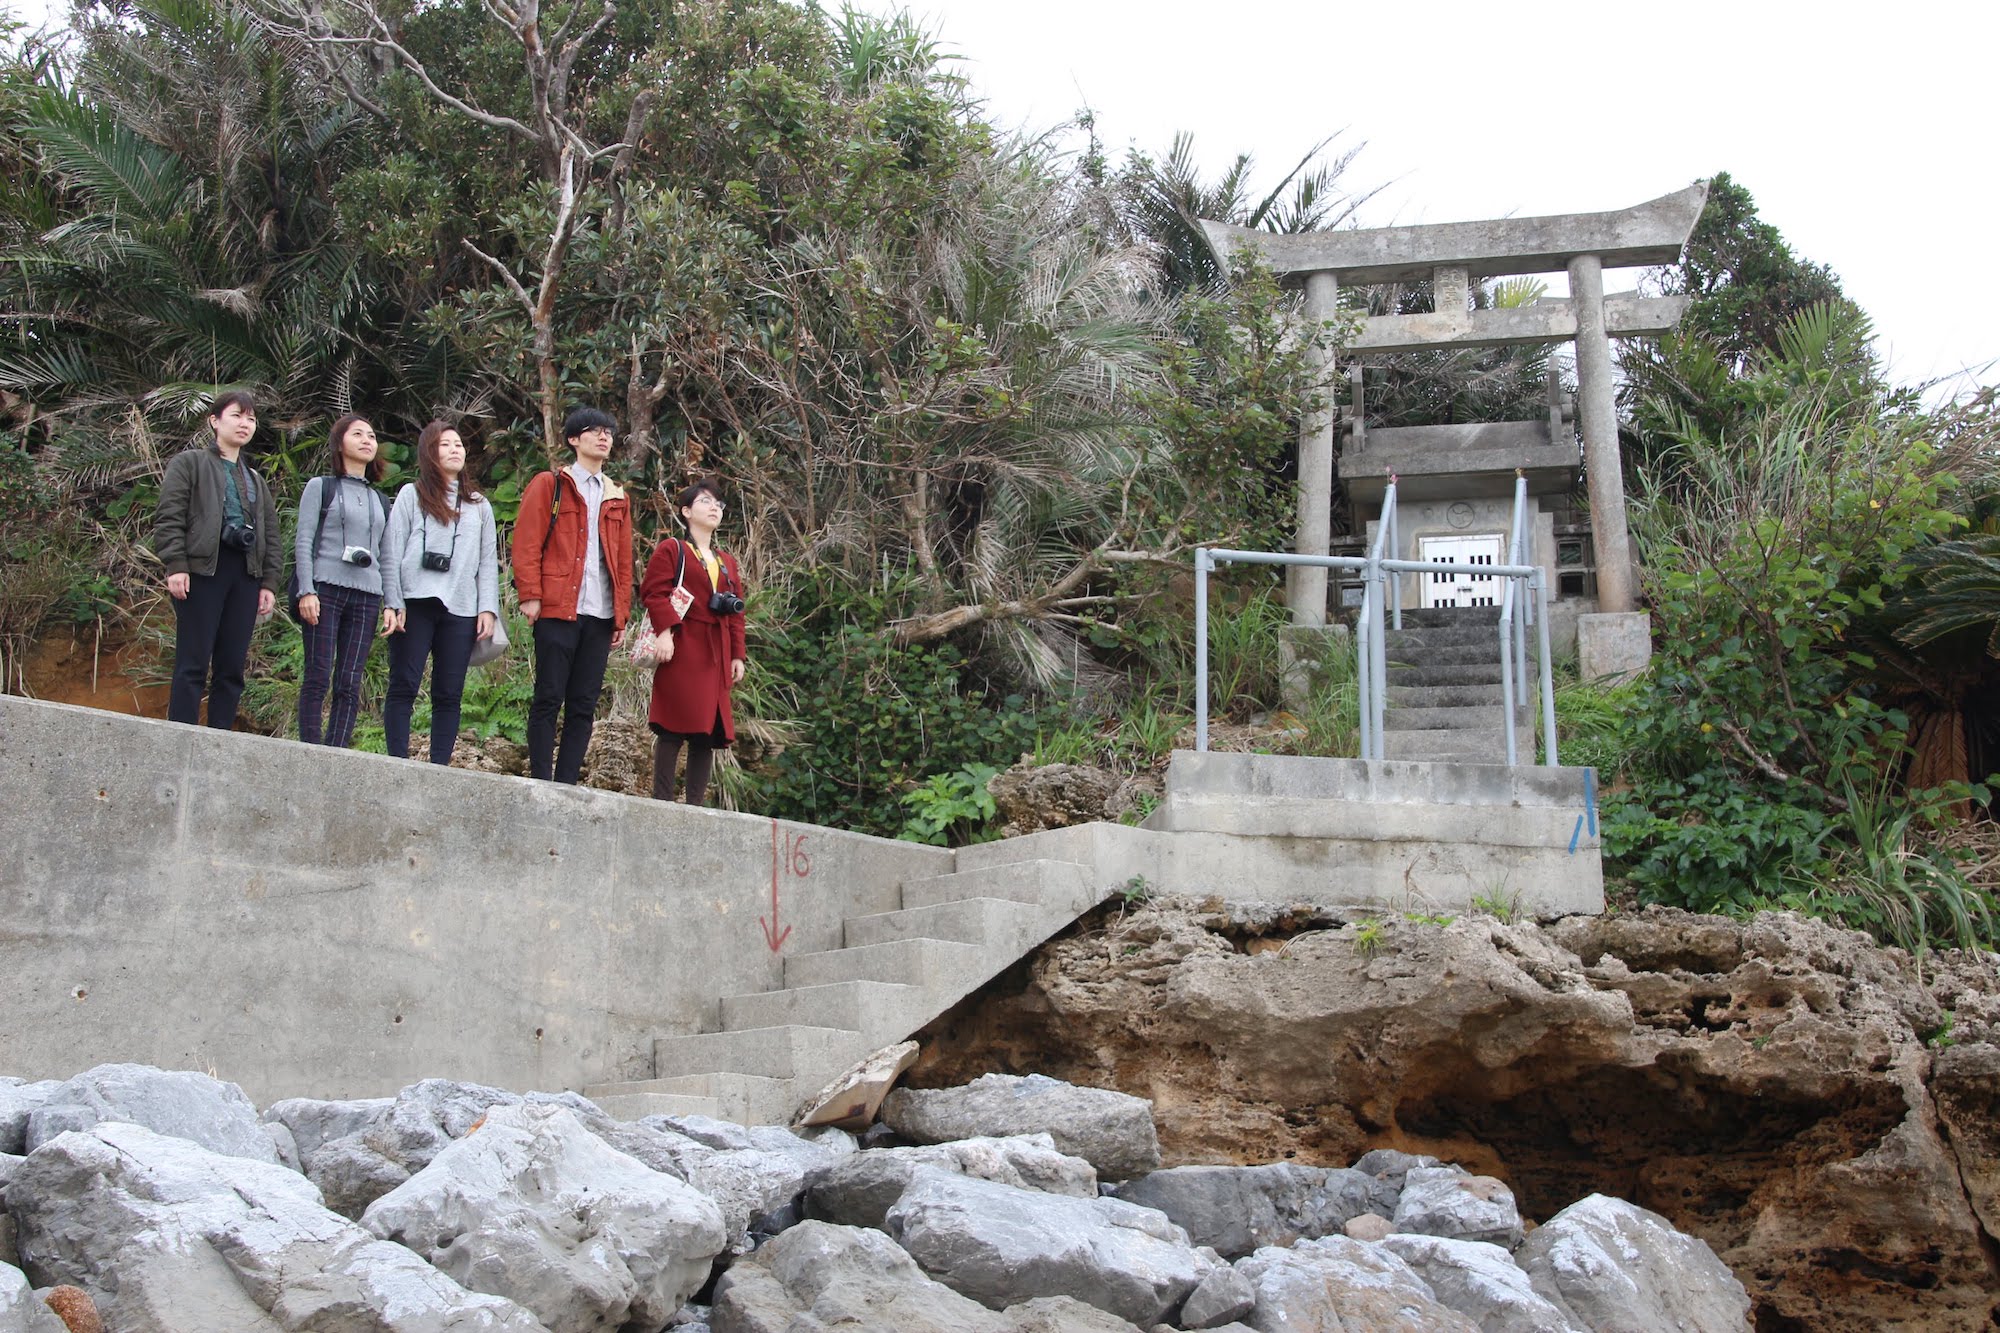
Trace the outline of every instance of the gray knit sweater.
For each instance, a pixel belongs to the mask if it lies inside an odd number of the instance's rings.
[[[321,494],[329,479],[317,476],[307,482],[301,496],[294,547],[294,568],[298,571],[300,595],[315,593],[319,584],[333,584],[378,596],[383,591],[382,564],[387,519],[378,493],[361,478],[340,478],[323,527],[319,521]],[[373,555],[373,564],[364,568],[341,560],[343,545],[363,547]],[[310,550],[318,532],[318,552]]]
[[[382,564],[384,607],[401,611],[412,598],[439,598],[449,613],[468,617],[482,612],[499,613],[496,528],[492,507],[481,497],[458,506],[460,515],[455,524],[440,524],[421,511],[415,484],[407,484],[399,491],[390,514]],[[425,550],[452,558],[449,571],[423,570],[421,556]],[[456,486],[448,492],[448,503],[456,504]]]

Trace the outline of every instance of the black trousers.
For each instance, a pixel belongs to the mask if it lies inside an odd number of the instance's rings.
[[[594,717],[608,662],[614,625],[610,618],[580,616],[572,621],[539,619],[534,623],[535,681],[528,717],[527,736],[530,777],[577,784],[592,731]],[[557,714],[562,718],[560,751],[557,747]]]
[[[427,663],[432,665],[430,691],[431,713],[429,758],[432,764],[448,765],[459,731],[463,690],[476,631],[477,618],[451,614],[439,598],[412,598],[405,604],[406,627],[390,637],[390,678],[384,705],[385,746],[390,754],[400,758],[408,755],[411,716]]]
[[[248,572],[245,552],[222,548],[214,575],[190,574],[188,597],[174,602],[176,621],[175,667],[170,687],[168,716],[170,720],[193,724],[200,720],[204,692],[208,701],[207,726],[233,730],[244,685],[244,670],[257,616],[260,585]]]

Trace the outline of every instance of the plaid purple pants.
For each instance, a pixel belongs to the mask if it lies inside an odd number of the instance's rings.
[[[351,744],[360,706],[360,687],[382,604],[382,596],[330,583],[317,586],[321,610],[318,624],[303,626],[305,661],[299,696],[299,738],[306,743],[345,748]],[[321,716],[331,686],[332,703],[322,739]]]

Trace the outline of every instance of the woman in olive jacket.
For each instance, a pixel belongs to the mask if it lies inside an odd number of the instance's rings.
[[[219,729],[233,729],[244,684],[244,668],[257,619],[272,612],[284,568],[275,502],[266,481],[241,457],[258,424],[253,398],[244,391],[219,394],[208,418],[214,440],[179,453],[166,467],[154,522],[153,549],[167,570],[166,586],[176,613],[176,657],[169,697],[169,719],[192,724],[200,721],[203,696],[207,697],[207,725]]]
[[[648,722],[655,735],[652,795],[660,800],[673,800],[676,766],[682,746],[688,746],[686,802],[702,805],[712,770],[714,749],[729,746],[735,737],[730,692],[745,672],[744,585],[734,557],[715,548],[713,538],[724,512],[717,482],[709,478],[684,488],[675,498],[692,540],[665,539],[654,549],[640,591],[655,633],[652,655],[656,663]]]

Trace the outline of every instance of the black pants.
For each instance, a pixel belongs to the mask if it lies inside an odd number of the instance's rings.
[[[174,602],[176,618],[175,666],[170,689],[168,716],[172,721],[198,723],[204,692],[208,700],[207,725],[220,729],[233,729],[244,684],[244,670],[257,616],[260,585],[248,572],[245,552],[222,548],[214,575],[190,574],[188,597]]]
[[[529,771],[532,778],[577,784],[594,723],[594,717],[606,670],[614,628],[612,619],[579,615],[574,621],[539,619],[533,624],[536,672],[527,728]],[[560,752],[557,748],[557,714],[562,716]]]
[[[434,661],[431,672],[430,763],[448,765],[458,735],[463,689],[476,631],[477,617],[453,615],[438,598],[414,598],[405,603],[406,627],[390,637],[390,678],[384,706],[385,743],[389,754],[400,757],[408,756],[411,714],[427,663]]]

